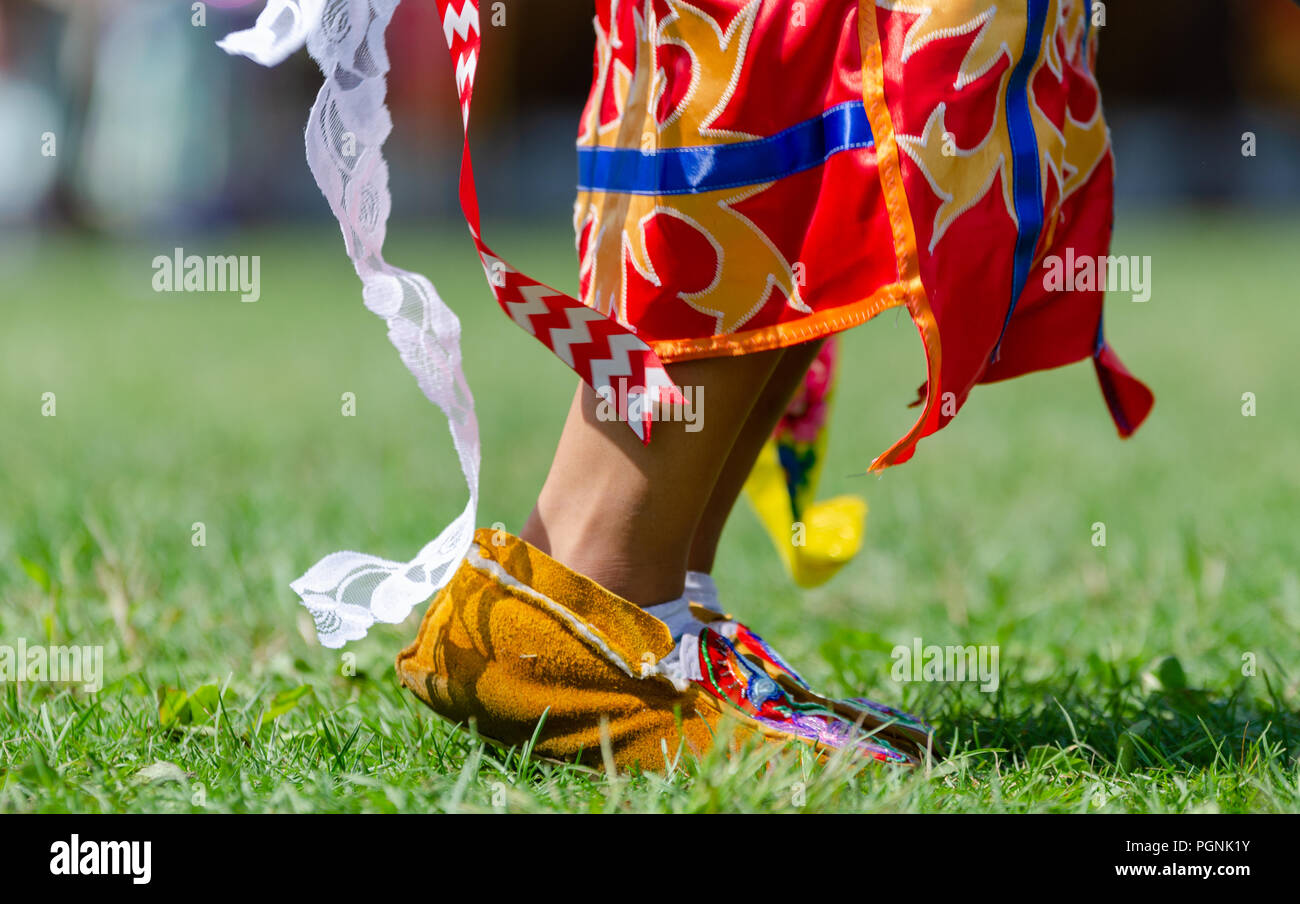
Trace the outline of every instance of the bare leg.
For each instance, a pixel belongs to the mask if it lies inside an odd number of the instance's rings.
[[[787,348],[762,393],[757,400],[726,461],[697,527],[688,560],[688,569],[708,574],[712,572],[721,535],[727,521],[765,443],[772,434],[825,340],[815,340],[798,346]]]
[[[683,422],[660,421],[654,425],[653,442],[643,446],[624,422],[600,420],[597,414],[599,399],[586,385],[578,388],[548,477],[521,537],[569,567],[637,605],[646,606],[673,600],[682,595],[688,556],[698,525],[731,452],[755,404],[783,356],[780,350],[731,358],[714,358],[671,365],[667,368],[676,384],[703,393],[702,430],[688,433]]]

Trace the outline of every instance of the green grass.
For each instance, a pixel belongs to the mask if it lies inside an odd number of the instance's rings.
[[[393,353],[380,322],[365,310],[334,230],[194,237],[186,251],[262,255],[262,301],[246,306],[232,296],[152,294],[150,260],[178,242],[121,245],[64,237],[5,244],[0,388],[0,644],[104,644],[106,687],[96,695],[63,686],[0,684],[0,811],[621,811],[1294,811],[1300,808],[1299,576],[1300,420],[1296,417],[1294,267],[1300,222],[1251,222],[1218,217],[1125,223],[1116,252],[1153,256],[1155,298],[1144,305],[1113,298],[1107,311],[1112,343],[1159,395],[1152,421],[1130,443],[1116,439],[1088,364],[977,390],[953,426],[923,443],[915,461],[878,477],[853,476],[909,426],[923,365],[914,328],[892,312],[849,334],[824,494],[862,492],[872,505],[867,550],[832,583],[811,593],[792,587],[753,515],[740,511],[724,541],[718,576],[728,602],[829,692],[857,691],[926,712],[949,759],[931,771],[816,763],[800,751],[681,763],[671,776],[617,777],[500,752],[436,718],[396,685],[391,659],[415,626],[381,627],[344,655],[319,648],[287,584],[321,555],[342,547],[407,558],[462,508],[463,490],[444,427]],[[465,321],[467,370],[478,399],[485,449],[481,523],[519,528],[541,483],[574,382],[568,372],[494,310],[464,235],[397,227],[389,258],[429,273]],[[1000,644],[1002,683],[994,695],[969,685],[892,683],[889,650],[916,637],[934,644]],[[537,275],[571,286],[573,252],[562,230],[505,229],[497,249]],[[195,694],[190,722],[160,718],[159,698],[170,688]],[[340,416],[342,393],[356,393],[357,417]],[[44,392],[57,394],[57,417],[40,416]],[[1258,416],[1242,417],[1242,393],[1256,394]],[[208,545],[191,545],[193,523],[204,522]],[[1092,524],[1106,523],[1107,546],[1094,547]],[[180,771],[140,772],[162,760]]]

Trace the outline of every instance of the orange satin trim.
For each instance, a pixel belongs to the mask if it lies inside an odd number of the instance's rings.
[[[649,343],[662,362],[669,363],[712,357],[736,356],[792,346],[840,332],[865,322],[885,310],[905,305],[907,300],[901,285],[894,284],[883,287],[859,302],[812,314],[795,321],[738,333],[691,339],[656,340]]]
[[[910,314],[920,333],[927,358],[928,390],[922,414],[911,430],[871,464],[869,471],[877,471],[907,460],[911,455],[939,396],[939,379],[942,351],[938,328],[919,271],[919,252],[902,176],[899,153],[892,121],[885,97],[883,62],[876,16],[875,0],[859,0],[859,30],[862,58],[865,104],[875,140],[878,170],[892,227],[901,288]]]

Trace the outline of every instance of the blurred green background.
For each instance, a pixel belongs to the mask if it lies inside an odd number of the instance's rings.
[[[823,493],[863,493],[872,505],[868,549],[839,579],[801,603],[748,510],[736,515],[720,562],[736,608],[786,622],[792,644],[810,643],[801,612],[889,637],[1015,642],[1019,619],[1041,621],[1048,646],[1026,645],[1046,660],[1106,648],[1196,652],[1225,677],[1246,649],[1294,660],[1300,619],[1296,519],[1300,512],[1300,448],[1291,350],[1299,323],[1287,264],[1300,234],[1297,221],[1188,216],[1126,222],[1115,249],[1152,251],[1157,297],[1144,305],[1114,299],[1107,308],[1115,345],[1159,395],[1152,421],[1130,441],[1116,438],[1088,363],[978,389],[957,424],[923,442],[915,461],[876,477],[854,476],[909,426],[915,414],[905,406],[924,376],[920,345],[910,321],[891,312],[844,336],[844,361]],[[229,247],[263,255],[263,300],[250,305],[228,295],[158,295],[148,286],[150,247],[70,237],[44,242],[9,267],[0,403],[4,412],[0,581],[5,632],[47,614],[72,635],[99,621],[106,590],[94,572],[106,556],[128,571],[130,623],[139,645],[168,645],[167,626],[199,624],[216,659],[233,663],[249,655],[247,629],[261,642],[280,637],[296,613],[288,582],[323,552],[347,547],[407,558],[463,507],[464,488],[448,438],[371,315],[340,289],[354,278],[331,230],[292,229],[231,235]],[[484,285],[465,236],[405,228],[393,245],[393,261],[430,272],[463,315],[467,374],[477,394],[484,449],[482,521],[519,528],[542,481],[575,380],[502,319]],[[501,252],[562,287],[568,281],[565,238],[555,230],[499,230]],[[85,595],[53,601],[23,573],[18,556],[37,562]],[[1107,523],[1108,547],[1093,548],[1091,524]],[[191,547],[191,524],[206,524],[208,547]],[[57,417],[41,417],[46,392],[56,393]],[[356,393],[356,417],[341,416],[345,392]],[[1256,396],[1258,415],[1242,416],[1247,391]]]

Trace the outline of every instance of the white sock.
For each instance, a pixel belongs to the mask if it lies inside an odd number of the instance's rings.
[[[682,686],[686,681],[702,679],[702,673],[698,663],[699,633],[706,626],[691,615],[690,606],[693,597],[685,595],[673,601],[643,608],[645,612],[663,622],[668,628],[676,646],[659,664],[660,672]]]
[[[696,603],[719,614],[724,614],[719,601],[718,590],[715,582],[709,574],[695,571],[688,571],[686,577],[685,596]]]
[[[673,601],[648,607],[644,607],[644,611],[666,624],[675,643],[685,634],[697,634],[705,626],[695,618],[691,612],[690,605],[691,599],[686,594]]]

